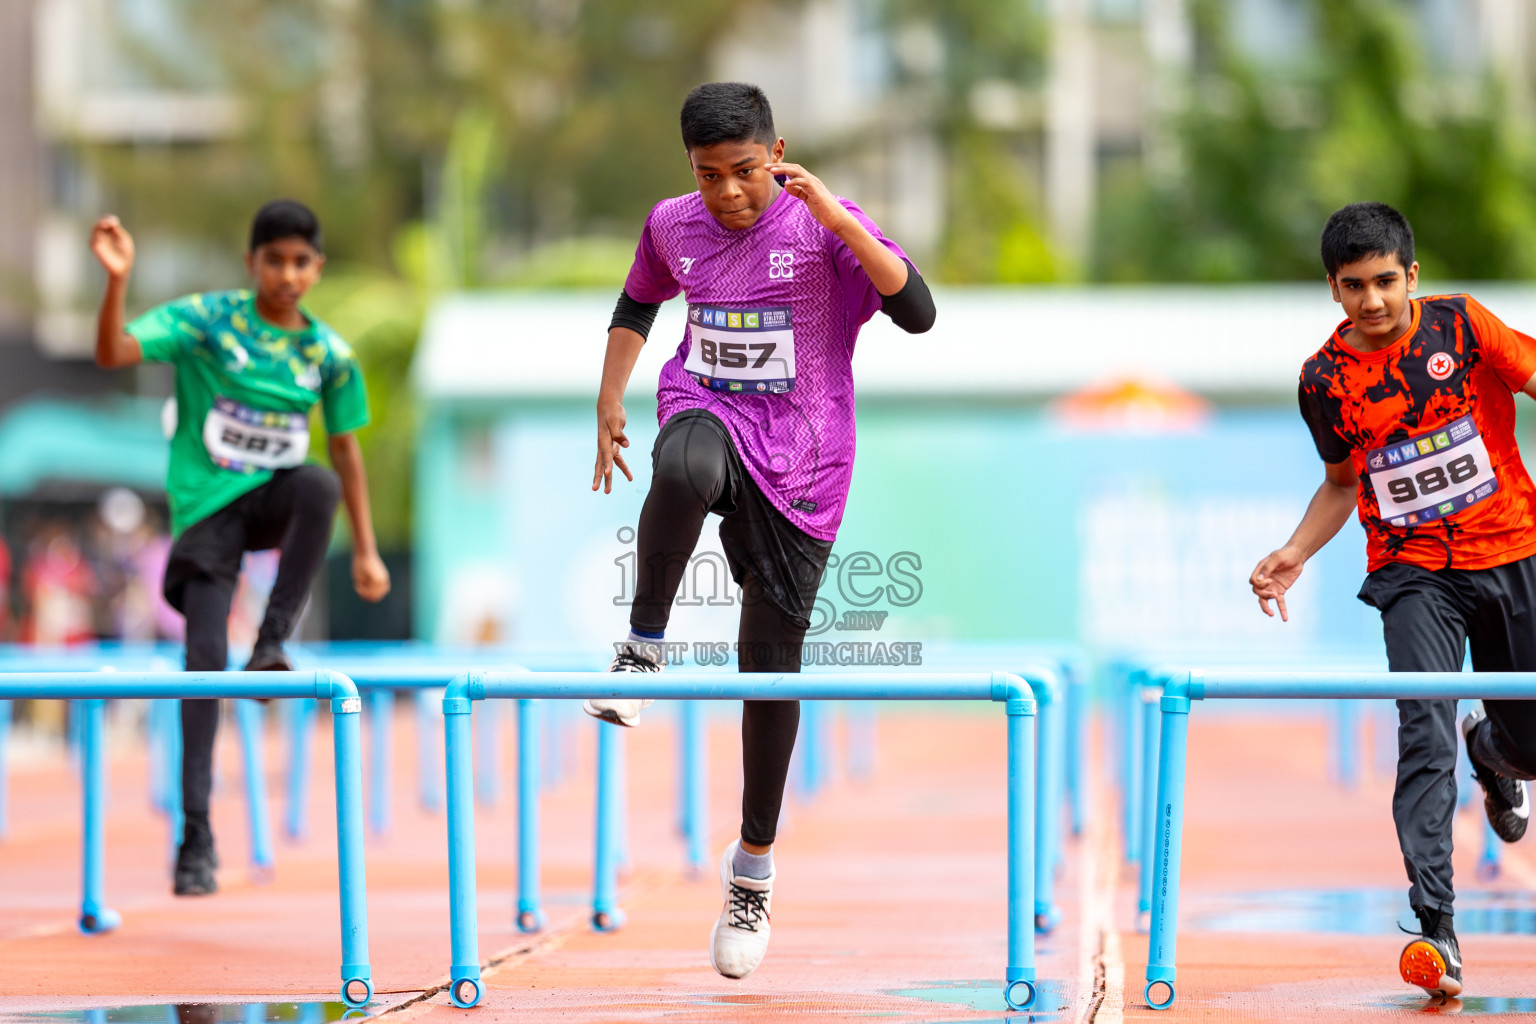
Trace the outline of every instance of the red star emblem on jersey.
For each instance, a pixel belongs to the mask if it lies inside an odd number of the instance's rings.
[[[1437,352],[1431,355],[1427,363],[1427,371],[1434,380],[1445,380],[1455,371],[1455,360],[1446,352]]]

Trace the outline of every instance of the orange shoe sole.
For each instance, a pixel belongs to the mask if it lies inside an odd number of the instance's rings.
[[[1451,997],[1458,996],[1462,991],[1462,983],[1446,975],[1447,965],[1439,951],[1429,942],[1415,941],[1405,947],[1400,957],[1400,974],[1405,982],[1419,987],[1431,993]]]

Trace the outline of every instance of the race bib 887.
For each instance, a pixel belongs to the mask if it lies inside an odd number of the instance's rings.
[[[795,381],[794,342],[790,307],[748,308],[725,308],[701,304],[690,304],[688,313],[689,349],[684,369],[702,385],[713,390],[746,393],[781,394],[793,390]]]
[[[1485,444],[1470,413],[1433,432],[1370,451],[1367,456],[1368,471],[1382,519],[1394,526],[1405,527],[1431,522],[1465,509],[1496,493],[1499,487]]]

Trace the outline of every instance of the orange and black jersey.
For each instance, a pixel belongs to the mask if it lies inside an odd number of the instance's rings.
[[[1514,436],[1514,395],[1536,372],[1536,339],[1510,329],[1469,296],[1455,295],[1414,300],[1410,329],[1390,347],[1374,352],[1360,352],[1342,341],[1351,324],[1346,320],[1301,370],[1299,403],[1321,459],[1330,464],[1351,460],[1359,476],[1358,513],[1368,535],[1368,563],[1372,571],[1390,562],[1406,562],[1433,570],[1444,568],[1479,569],[1508,564],[1536,553],[1536,492],[1521,460]]]

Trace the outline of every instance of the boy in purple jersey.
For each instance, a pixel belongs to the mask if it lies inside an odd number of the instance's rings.
[[[845,505],[855,447],[852,355],[859,328],[879,310],[912,334],[929,330],[936,314],[927,286],[905,254],[853,203],[834,195],[802,166],[783,162],[784,140],[776,136],[768,100],[759,88],[740,83],[710,83],[692,90],[681,109],[682,139],[699,191],[658,203],[648,218],[611,324],[597,409],[599,443],[592,488],[610,492],[614,466],[633,480],[621,450],[629,446],[621,398],[660,304],[682,292],[689,304],[687,329],[676,354],[661,370],[652,484],[641,513],[638,535],[639,572],[629,635],[618,647],[610,672],[659,672],[670,609],[708,513],[721,515],[720,537],[734,578],[744,591],[737,653],[741,672],[798,672],[810,613]],[[800,713],[797,701],[745,701],[743,719],[744,794],[742,836],[725,850],[720,867],[725,905],[711,936],[711,964],[725,976],[743,978],[758,966],[767,949],[773,870],[771,851]],[[586,702],[586,712],[614,724],[634,726],[647,700],[602,699]]]

